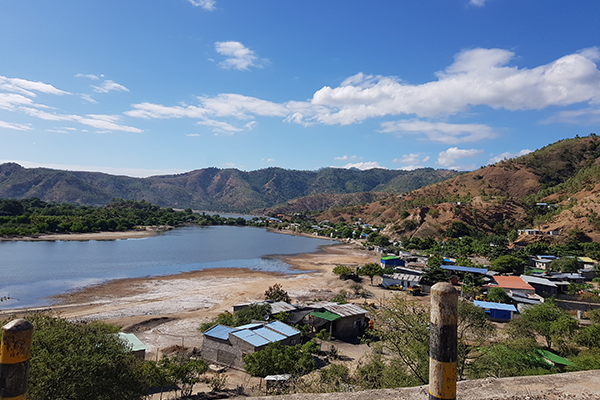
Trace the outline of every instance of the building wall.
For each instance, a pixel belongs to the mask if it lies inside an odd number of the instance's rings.
[[[334,321],[333,330],[333,335],[337,338],[345,338],[356,337],[363,334],[366,326],[365,315],[359,315],[341,318]]]
[[[243,359],[244,352],[240,349],[230,345],[217,341],[205,336],[203,342],[201,353],[203,359],[209,362],[238,369],[243,370]]]

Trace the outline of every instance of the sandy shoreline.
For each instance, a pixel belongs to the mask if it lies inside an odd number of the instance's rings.
[[[58,234],[42,234],[34,236],[26,236],[4,237],[0,236],[0,241],[78,241],[101,240],[117,240],[141,238],[153,236],[158,232],[167,230],[166,228],[158,229],[146,228],[146,229],[111,232],[72,233]]]
[[[39,308],[69,319],[78,320],[101,320],[124,327],[125,330],[134,332],[147,344],[149,352],[153,353],[171,345],[185,341],[191,346],[198,346],[200,338],[197,329],[200,324],[212,319],[218,314],[227,310],[232,311],[232,305],[262,300],[267,289],[277,283],[281,284],[296,304],[317,299],[330,299],[342,289],[348,290],[352,282],[340,280],[331,272],[336,265],[343,264],[354,267],[379,260],[378,254],[364,250],[361,246],[354,244],[324,245],[318,252],[280,257],[299,273],[276,273],[237,268],[211,269],[181,273],[173,275],[121,279],[109,281],[53,296],[54,305]],[[36,240],[110,240],[152,236],[154,231],[130,232],[102,234],[49,235],[53,238]],[[23,315],[17,310],[0,310],[0,316]],[[363,283],[368,290],[375,290],[367,283]]]

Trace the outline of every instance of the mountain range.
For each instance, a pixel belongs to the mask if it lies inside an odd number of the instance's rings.
[[[189,207],[197,210],[238,213],[257,212],[292,200],[311,196],[302,203],[305,209],[326,209],[332,206],[369,202],[379,197],[378,193],[401,193],[410,191],[458,175],[455,171],[426,168],[410,171],[375,169],[364,171],[333,168],[327,168],[316,171],[302,171],[271,168],[248,172],[235,169],[206,168],[175,175],[154,176],[146,178],[137,178],[100,173],[57,170],[45,168],[25,168],[15,163],[0,164],[0,198],[19,198],[36,197],[49,202],[65,202],[82,205],[105,205],[113,198],[144,200],[164,207],[185,208]]]

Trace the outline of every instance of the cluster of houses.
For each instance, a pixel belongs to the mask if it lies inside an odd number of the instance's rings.
[[[529,305],[542,304],[545,298],[566,294],[571,283],[582,283],[592,280],[595,276],[595,261],[587,257],[577,257],[581,268],[575,273],[554,273],[548,271],[549,264],[558,257],[547,255],[540,255],[530,258],[529,265],[530,269],[527,275],[513,276],[501,276],[496,272],[483,268],[466,267],[454,265],[454,259],[444,258],[445,265],[440,268],[447,270],[447,275],[453,284],[458,285],[465,273],[480,274],[486,283],[483,287],[485,292],[495,287],[502,288],[511,299],[512,304],[504,304],[478,300],[473,301],[475,305],[485,310],[492,321],[508,321],[517,313]],[[423,261],[409,253],[398,256],[387,256],[381,257],[381,268],[394,268],[394,273],[382,275],[382,286],[386,288],[398,288],[407,289],[417,285],[421,286],[424,292],[429,292],[430,286],[422,284],[423,269],[419,266],[423,265]]]
[[[301,343],[301,333],[298,329],[277,320],[272,320],[272,316],[283,311],[287,313],[287,323],[294,325],[299,324],[310,325],[314,333],[325,330],[332,336],[339,339],[350,339],[358,337],[364,333],[368,322],[367,311],[353,303],[341,304],[330,302],[316,302],[301,307],[284,302],[276,302],[268,300],[263,302],[235,305],[234,312],[253,304],[261,305],[267,303],[271,305],[271,314],[266,316],[264,321],[254,321],[250,324],[233,328],[217,324],[205,332],[201,352],[202,358],[209,362],[238,369],[243,369],[243,356],[262,350],[271,343],[278,342],[284,345],[295,345]]]

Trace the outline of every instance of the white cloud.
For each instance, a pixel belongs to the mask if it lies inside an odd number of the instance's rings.
[[[200,7],[205,10],[209,11],[213,11],[216,9],[215,4],[215,0],[189,0],[189,1],[193,6]]]
[[[456,55],[455,62],[444,71],[437,73],[438,80],[418,85],[405,84],[394,77],[373,76],[360,73],[345,80],[340,87],[333,88],[326,86],[316,92],[311,101],[312,105],[323,106],[314,115],[304,114],[295,117],[295,121],[315,120],[325,124],[351,124],[370,118],[389,115],[414,114],[420,117],[441,117],[464,112],[475,106],[486,106],[496,109],[519,110],[536,110],[551,106],[565,106],[581,102],[600,103],[600,72],[594,62],[599,54],[597,47],[565,56],[548,64],[531,69],[507,66],[516,54],[507,50],[478,48],[464,51]]]
[[[6,121],[0,121],[0,129],[9,129],[23,131],[28,131],[33,129],[30,126],[21,124],[5,122]]]
[[[430,158],[431,157],[427,156],[423,158],[422,162],[426,162],[430,160]]]
[[[80,97],[86,101],[90,103],[97,104],[97,101],[90,96],[91,95],[85,94],[80,94]]]
[[[350,156],[345,155],[341,157],[334,157],[335,160],[339,160],[344,161],[349,160],[353,160],[357,159],[357,157],[356,155]]]
[[[147,169],[137,168],[115,167],[80,165],[55,164],[53,163],[41,163],[19,160],[0,160],[0,164],[3,163],[14,162],[26,168],[47,168],[74,171],[78,171],[101,172],[114,175],[123,175],[140,178],[159,175],[166,175],[177,174],[188,171],[178,169],[171,168],[167,169]]]
[[[40,82],[36,82],[18,78],[8,78],[0,75],[0,90],[19,93],[26,96],[33,97],[38,96],[33,92],[39,92],[48,94],[59,95],[69,94],[71,93],[58,89],[51,85]]]
[[[185,136],[192,137],[201,137],[201,135],[199,134],[188,134]]]
[[[475,6],[477,7],[481,7],[485,5],[485,2],[488,0],[470,0],[470,4]]]
[[[532,152],[533,151],[528,149],[524,149],[516,153],[505,152],[489,159],[487,164],[494,164],[500,161],[513,158],[519,157],[527,154]]]
[[[420,155],[415,153],[414,153],[404,155],[400,158],[394,159],[393,162],[404,163],[415,163],[419,161]]]
[[[227,58],[218,65],[225,69],[248,70],[251,66],[260,67],[257,63],[258,59],[251,50],[244,46],[242,43],[234,41],[229,41],[225,42],[215,42],[215,50],[221,55]]]
[[[213,132],[218,133],[235,134],[233,133],[241,132],[243,129],[234,126],[228,123],[221,121],[211,120],[207,119],[207,120],[198,121],[196,125],[201,125],[205,126],[214,127]]]
[[[457,164],[457,160],[465,158],[478,156],[484,152],[483,150],[473,149],[458,149],[457,147],[453,147],[439,153],[438,159],[437,163],[442,166],[449,169],[462,170],[471,170],[476,168],[474,164],[461,165]]]
[[[407,120],[381,123],[382,132],[393,133],[424,134],[429,140],[440,143],[455,144],[467,142],[472,142],[495,137],[496,135],[491,127],[483,124],[454,124],[438,122],[430,122],[413,119],[414,120]]]
[[[423,166],[419,165],[406,165],[408,166],[404,166],[398,169],[406,171],[412,171],[420,168],[424,168]]]
[[[111,80],[106,80],[99,86],[91,86],[93,87],[95,92],[102,93],[107,93],[111,91],[122,91],[129,92],[129,89]]]
[[[46,129],[46,132],[55,133],[68,134],[69,132],[67,130],[61,129]]]
[[[222,166],[224,168],[229,168],[242,169],[245,167],[242,165],[238,165],[232,162],[225,162],[227,163],[223,163]]]
[[[25,107],[20,107],[19,110],[31,116],[45,120],[58,121],[75,121],[85,125],[91,126],[98,129],[113,131],[119,131],[137,133],[143,132],[142,130],[137,128],[116,123],[120,120],[120,116],[110,115],[99,115],[91,114],[84,116],[60,114],[55,114],[33,108]]]
[[[90,79],[94,80],[98,80],[101,78],[96,75],[90,74],[83,74],[79,73],[74,76],[80,78],[81,77]]]
[[[378,162],[361,162],[357,163],[350,163],[340,168],[350,169],[353,168],[361,170],[366,170],[376,168],[385,168],[381,166],[380,166]]]
[[[540,122],[545,124],[550,123],[563,123],[583,125],[595,125],[600,123],[600,108],[589,107],[584,109],[568,111],[562,111],[555,115]]]

